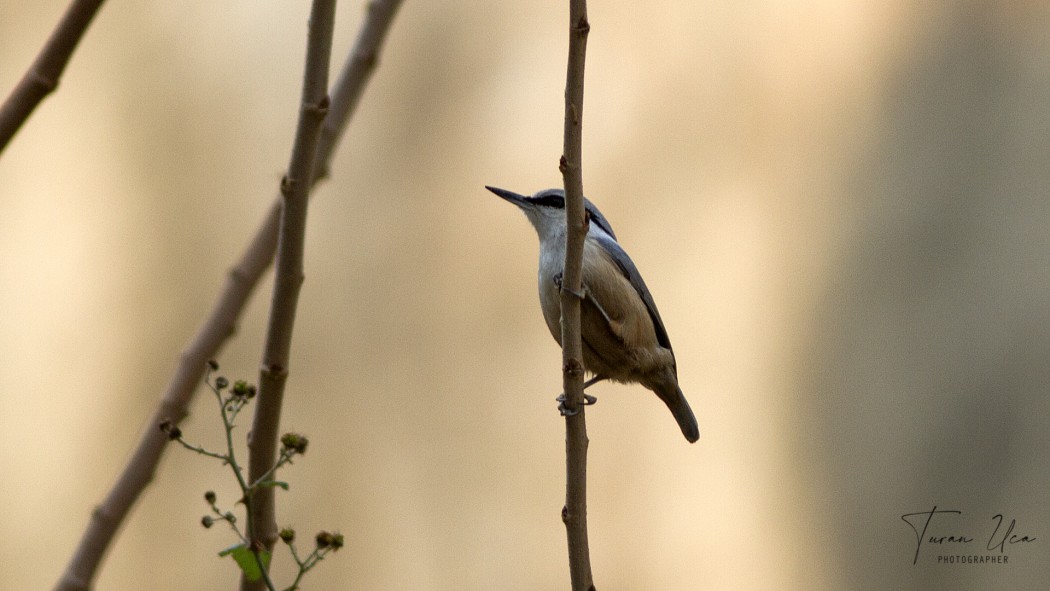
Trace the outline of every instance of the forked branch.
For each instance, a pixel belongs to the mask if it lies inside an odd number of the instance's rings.
[[[179,363],[150,418],[130,459],[101,504],[96,508],[72,557],[55,588],[60,591],[81,591],[90,589],[102,559],[131,508],[153,477],[168,440],[158,427],[166,418],[176,425],[186,416],[188,407],[203,377],[208,360],[217,357],[221,347],[232,334],[250,295],[273,260],[276,249],[281,202],[279,194],[274,200],[264,220],[237,263],[231,269],[221,292],[211,311],[179,358]],[[374,0],[369,4],[366,18],[331,95],[331,102],[315,161],[313,180],[321,178],[336,145],[341,138],[377,65],[377,57],[402,0]]]

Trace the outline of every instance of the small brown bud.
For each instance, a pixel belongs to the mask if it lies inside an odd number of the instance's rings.
[[[290,528],[282,528],[278,534],[281,540],[287,544],[291,544],[295,538],[295,531]]]
[[[321,549],[326,548],[332,545],[334,541],[334,535],[326,531],[320,531],[316,536],[316,543],[318,548]]]
[[[169,440],[176,440],[181,438],[182,433],[180,428],[176,426],[170,419],[165,419],[160,423],[159,427],[162,432],[167,434]]]
[[[304,454],[309,442],[305,436],[297,433],[289,432],[281,436],[281,443],[283,447],[297,454]]]
[[[333,551],[337,550],[343,547],[344,543],[344,538],[342,534],[336,533],[332,535],[331,545]]]

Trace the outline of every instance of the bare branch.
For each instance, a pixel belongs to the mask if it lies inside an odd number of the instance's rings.
[[[583,401],[583,377],[580,298],[582,292],[583,249],[589,221],[585,217],[582,170],[582,123],[586,45],[589,29],[585,0],[570,0],[570,31],[565,100],[564,146],[559,168],[563,176],[567,229],[566,250],[561,297],[561,322],[563,353],[563,382],[566,413],[566,499],[562,514],[567,536],[572,591],[588,591],[594,588],[590,562],[586,510],[586,466],[588,442]]]
[[[57,88],[61,76],[73,52],[104,0],[73,0],[66,12],[37,57],[26,73],[0,108],[0,154],[24,122],[43,99]]]
[[[367,6],[367,15],[344,65],[343,70],[330,96],[331,103],[321,136],[313,179],[316,181],[327,176],[327,168],[332,152],[339,142],[350,118],[355,111],[365,88],[379,61],[379,55],[393,19],[403,0],[371,0]]]
[[[335,14],[335,0],[314,0],[310,16],[306,60],[299,119],[288,172],[281,182],[283,202],[275,267],[274,287],[260,376],[257,402],[249,442],[249,481],[254,482],[261,478],[275,463],[284,390],[288,374],[291,344],[299,294],[304,277],[303,266],[307,209],[319,139],[330,102],[326,92]],[[271,551],[277,539],[274,488],[264,487],[248,495],[245,500],[249,514],[249,545],[253,552],[261,550]],[[241,589],[260,589],[262,581],[251,581],[242,577]]]
[[[76,550],[56,587],[57,591],[80,591],[89,589],[103,557],[132,506],[152,479],[169,439],[157,427],[167,418],[175,425],[185,418],[189,404],[203,377],[207,361],[217,356],[220,348],[232,334],[249,297],[273,259],[276,248],[282,197],[277,196],[266,217],[237,264],[231,268],[224,286],[211,312],[180,357],[178,366],[150,419],[131,458],[102,503],[96,508]],[[318,148],[313,181],[319,179],[344,131],[375,68],[378,53],[402,0],[375,0],[369,6],[369,12],[332,94],[332,102]]]
[[[104,501],[94,511],[90,522],[56,589],[60,591],[83,591],[90,588],[101,560],[133,504],[153,478],[157,464],[169,441],[159,428],[162,421],[168,420],[176,424],[186,417],[188,406],[204,374],[207,362],[233,332],[247,300],[262,274],[269,266],[276,248],[277,225],[279,217],[279,204],[275,202],[262,226],[238,262],[230,271],[220,296],[210,314],[180,357],[178,366],[159,403],[149,420],[136,449]]]

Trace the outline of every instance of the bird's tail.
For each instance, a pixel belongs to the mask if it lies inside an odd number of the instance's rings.
[[[699,435],[699,430],[697,422],[692,410],[675,380],[671,380],[657,386],[654,391],[669,408],[681,429],[684,436],[691,443],[697,442]]]

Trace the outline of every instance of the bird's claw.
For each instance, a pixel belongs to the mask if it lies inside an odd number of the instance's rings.
[[[586,297],[586,289],[584,289],[580,292],[577,292],[564,287],[563,282],[563,272],[556,273],[552,279],[555,285],[558,287],[559,291],[566,291],[570,293],[578,298],[582,300]]]
[[[566,406],[566,396],[562,394],[555,399],[559,402],[558,409],[561,416],[573,416],[580,413],[580,408],[571,409]],[[583,399],[580,406],[587,406],[594,405],[597,401],[597,397],[583,393]]]

